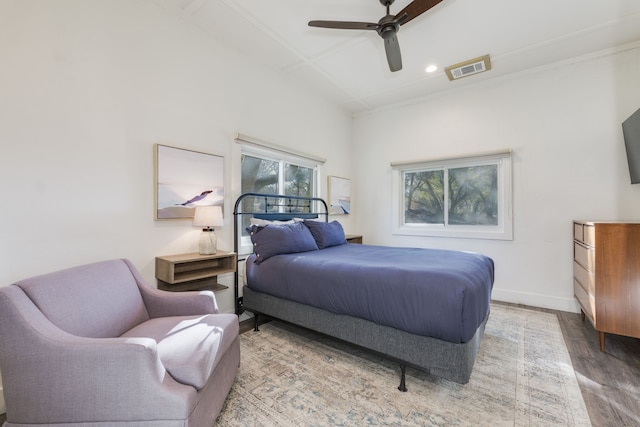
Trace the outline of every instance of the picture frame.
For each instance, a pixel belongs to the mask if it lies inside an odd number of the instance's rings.
[[[224,157],[217,155],[159,144],[154,144],[154,220],[193,219],[196,206],[224,206]]]
[[[332,215],[348,215],[350,212],[350,181],[349,179],[336,176],[329,176],[328,178],[329,212]]]

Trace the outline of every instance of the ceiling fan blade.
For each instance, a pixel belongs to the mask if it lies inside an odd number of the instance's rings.
[[[397,14],[396,17],[401,16],[406,13],[408,17],[399,24],[403,25],[427,11],[442,1],[443,0],[414,0]]]
[[[334,21],[312,20],[314,21],[309,21],[308,25],[313,27],[317,27],[339,29],[371,30],[375,30],[379,27],[377,23],[358,22],[348,21]]]
[[[385,34],[383,38],[384,42],[387,59],[389,67],[392,72],[398,71],[402,69],[402,61],[400,48],[396,32],[391,33],[393,34]]]

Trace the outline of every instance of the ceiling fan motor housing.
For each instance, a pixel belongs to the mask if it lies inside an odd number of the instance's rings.
[[[381,37],[386,40],[392,37],[396,34],[398,29],[397,26],[388,26],[380,28],[378,32]]]
[[[376,30],[380,36],[384,39],[388,39],[394,35],[398,32],[400,26],[400,22],[390,15],[385,15],[378,23],[378,27]]]

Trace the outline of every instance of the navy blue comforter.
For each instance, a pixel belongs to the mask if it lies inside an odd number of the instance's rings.
[[[477,253],[444,250],[388,247],[354,244],[346,244],[315,251],[274,256],[258,264],[254,264],[254,254],[248,258],[246,267],[247,285],[253,290],[341,314],[361,318],[419,335],[432,337],[455,343],[464,343],[471,339],[479,326],[488,316],[494,276],[494,265],[492,259]]]

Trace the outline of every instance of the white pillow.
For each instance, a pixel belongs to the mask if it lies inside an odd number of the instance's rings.
[[[271,224],[279,225],[288,224],[292,224],[297,221],[293,219],[285,221],[281,221],[275,220],[276,221],[260,219],[260,218],[251,217],[250,219],[250,223],[251,225],[264,226]]]

